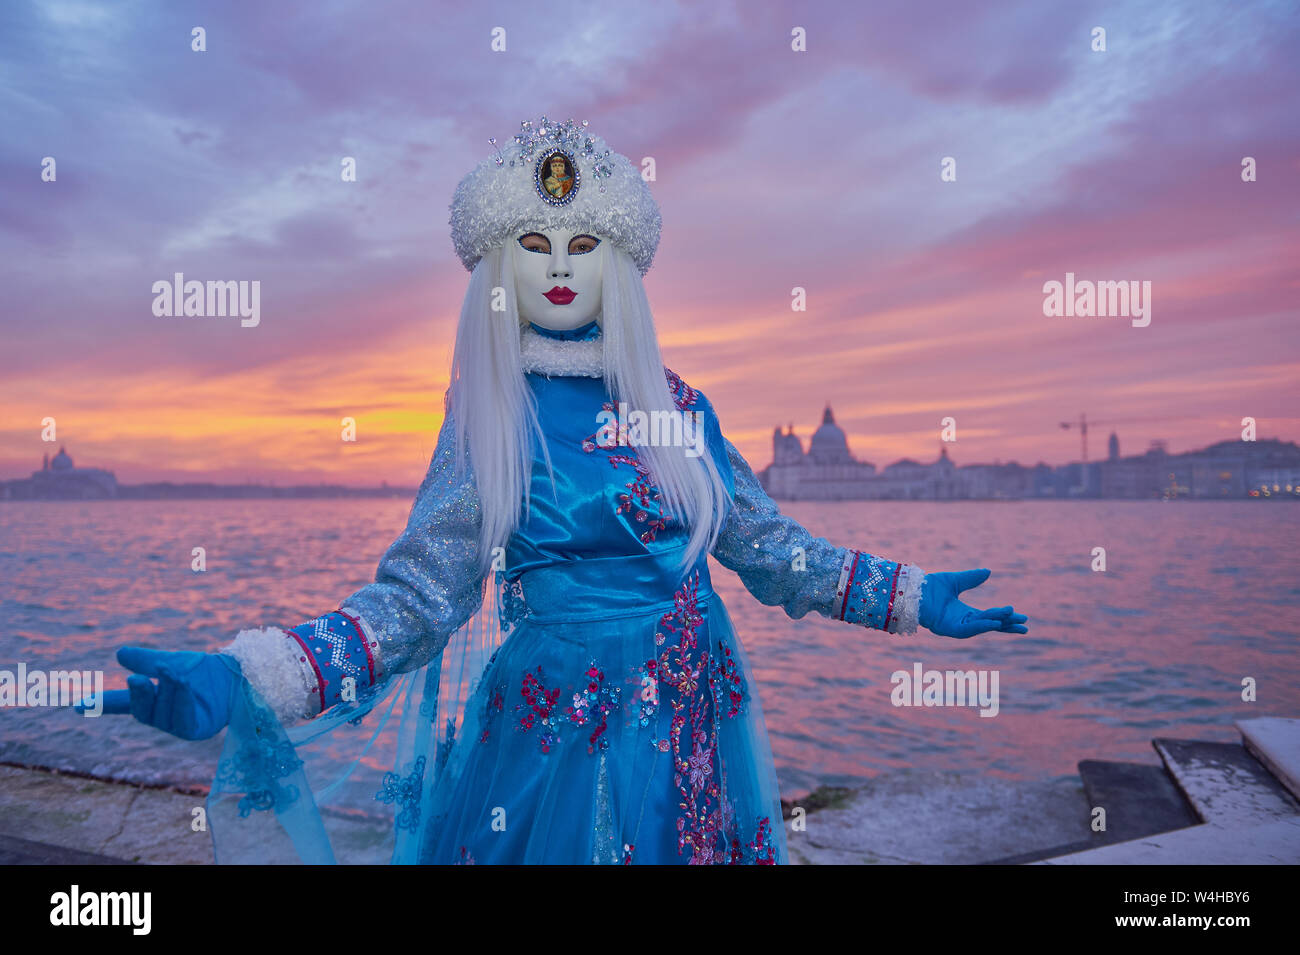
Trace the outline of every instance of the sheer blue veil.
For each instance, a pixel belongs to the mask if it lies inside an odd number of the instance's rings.
[[[495,587],[486,582],[480,607],[427,665],[358,693],[357,701],[340,703],[313,720],[286,728],[246,679],[234,690],[232,716],[206,807],[216,862],[252,864],[417,863],[425,809],[464,719],[465,707],[483,671],[502,639]]]

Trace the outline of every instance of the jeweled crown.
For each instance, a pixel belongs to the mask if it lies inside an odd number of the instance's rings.
[[[579,124],[571,118],[562,122],[551,122],[543,115],[535,126],[531,120],[521,121],[521,131],[513,137],[520,150],[520,161],[529,162],[540,149],[551,155],[555,147],[581,154],[585,158],[593,160],[592,171],[593,178],[600,179],[612,174],[612,165],[607,161],[612,152],[607,148],[598,153],[594,139],[586,133],[590,122],[584,119]],[[498,149],[496,161],[498,166],[507,163],[513,167],[517,160],[505,160]],[[496,138],[489,138],[489,143],[496,147]],[[605,191],[602,184],[600,191]]]
[[[628,158],[611,150],[602,138],[590,132],[588,120],[554,122],[543,116],[538,121],[524,120],[512,140],[499,147],[496,138],[488,139],[496,154],[483,161],[458,184],[451,205],[452,240],[465,267],[472,271],[486,253],[503,245],[510,236],[524,231],[571,228],[594,233],[627,252],[643,274],[649,269],[658,245],[661,223],[659,209],[637,166]],[[564,157],[567,175],[558,180],[552,175],[551,159]],[[582,185],[586,176],[598,186],[594,191]]]

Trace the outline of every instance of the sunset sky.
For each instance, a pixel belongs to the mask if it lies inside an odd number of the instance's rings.
[[[1087,412],[1094,458],[1114,428],[1127,454],[1160,437],[1176,452],[1239,436],[1243,416],[1256,417],[1260,436],[1300,441],[1300,15],[1294,2],[928,3],[429,3],[425,2],[14,2],[0,4],[0,279],[4,332],[0,363],[0,478],[25,477],[53,447],[40,441],[46,415],[79,465],[110,467],[120,479],[418,484],[438,429],[456,319],[469,277],[451,250],[446,211],[456,182],[526,117],[581,118],[633,161],[654,156],[664,232],[647,284],[667,364],[710,397],[728,434],[757,469],[770,462],[772,426],[791,422],[806,441],[829,400],[856,456],[882,467],[904,456],[933,461],[943,416],[957,419],[956,464],[1077,460],[1080,441],[1058,423]],[[244,329],[236,318],[156,318],[151,287],[178,272],[195,279],[261,281],[261,325]],[[1046,318],[1043,282],[1077,278],[1152,282],[1152,323],[1139,329],[1126,318]],[[340,441],[341,417],[357,418],[359,441]],[[356,157],[358,182],[340,181],[341,157]],[[808,311],[791,312],[792,287],[807,289]],[[190,50],[192,27],[205,27],[207,51]],[[791,51],[792,28],[806,28],[807,52]],[[40,180],[44,156],[57,160],[57,182]],[[955,157],[957,181],[940,181],[940,162]],[[1241,181],[1245,156],[1256,159],[1258,182]],[[1107,51],[1093,52],[1090,32],[1105,27]],[[505,28],[506,52],[491,50],[493,27]]]

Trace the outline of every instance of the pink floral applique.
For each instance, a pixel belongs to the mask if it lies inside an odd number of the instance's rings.
[[[583,682],[571,694],[571,703],[560,713],[555,711],[561,694],[560,688],[546,689],[541,666],[523,676],[521,692],[524,702],[515,708],[520,714],[517,727],[524,732],[538,730],[541,752],[548,753],[558,740],[558,735],[564,724],[591,728],[588,738],[588,753],[607,749],[609,744],[606,734],[609,714],[618,708],[621,697],[621,687],[606,685],[604,672],[593,662],[583,674]]]
[[[572,702],[566,713],[570,723],[580,726],[594,723],[589,739],[588,752],[593,754],[597,748],[608,749],[608,740],[605,736],[609,712],[617,708],[621,692],[619,687],[608,687],[604,685],[605,675],[593,662],[584,675],[587,681],[585,687],[579,692],[573,693]]]
[[[746,696],[744,681],[730,647],[723,645],[721,659],[715,658],[711,675],[715,686],[720,689],[725,687],[728,699],[727,717],[734,718],[742,712]]]
[[[694,405],[698,399],[700,393],[688,385],[673,371],[665,367],[665,374],[673,400],[678,410],[684,410]]]
[[[516,707],[516,711],[522,711],[518,724],[521,730],[530,731],[537,727],[541,751],[548,754],[556,739],[555,727],[551,718],[551,713],[558,700],[560,691],[556,689],[548,691],[542,683],[542,671],[540,665],[536,670],[536,676],[532,673],[525,673],[521,687],[521,694],[525,702]]]
[[[758,821],[754,840],[749,843],[747,847],[754,864],[761,865],[776,865],[776,851],[772,836],[770,817],[762,817]]]
[[[720,827],[721,788],[715,766],[717,738],[710,692],[701,692],[702,684],[708,678],[709,654],[698,647],[698,633],[703,620],[698,604],[698,572],[688,578],[674,595],[674,608],[660,619],[660,630],[676,637],[676,642],[666,646],[658,659],[658,682],[672,692],[669,701],[672,708],[669,736],[674,773],[674,784],[679,791],[681,814],[677,821],[679,853],[691,850],[691,864],[707,864],[717,861],[715,845]]]
[[[615,470],[621,465],[630,466],[635,472],[632,480],[624,485],[626,492],[618,494],[616,514],[628,514],[634,521],[647,526],[638,536],[643,543],[653,542],[671,519],[671,515],[662,510],[660,492],[653,483],[651,472],[639,459],[634,453],[610,453],[608,459]],[[627,439],[627,428],[605,425],[582,441],[583,452],[592,453],[599,449],[611,452],[613,448],[631,447]],[[610,401],[602,404],[602,410],[614,413],[614,406]]]

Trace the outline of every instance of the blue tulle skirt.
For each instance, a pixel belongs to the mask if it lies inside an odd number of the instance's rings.
[[[767,741],[745,661],[723,605],[715,595],[692,593],[668,610],[585,622],[528,620],[497,650],[468,708],[463,731],[431,796],[429,816],[422,832],[419,862],[436,863],[776,862],[781,824]]]
[[[311,723],[285,731],[247,685],[229,732],[209,807],[219,861],[258,861],[259,853],[286,839],[304,862],[373,861],[381,852],[398,864],[775,864],[787,860],[779,794],[768,738],[748,661],[722,601],[698,569],[672,591],[625,589],[612,602],[593,587],[588,600],[579,581],[531,588],[529,612],[500,632],[468,634],[422,671],[393,680],[357,703],[339,705]],[[358,817],[385,812],[391,838],[358,839]],[[644,592],[662,598],[647,604]]]

